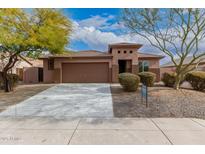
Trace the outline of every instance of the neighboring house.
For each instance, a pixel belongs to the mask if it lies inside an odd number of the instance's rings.
[[[43,64],[42,60],[35,59],[22,57],[23,56],[19,56],[18,59],[18,60],[15,65],[8,73],[17,74],[19,77],[20,81],[23,81],[23,83],[36,83],[43,82]],[[3,68],[3,64],[4,66],[6,62],[4,61],[5,62],[0,61],[2,62],[0,69],[0,73],[1,72]]]
[[[161,80],[160,79],[160,74],[159,61],[163,56],[141,53],[137,50],[143,46],[139,44],[129,43],[117,43],[115,44],[109,44],[107,52],[102,52],[94,50],[81,51],[67,54],[46,56],[39,58],[43,60],[44,75],[44,82],[47,83],[101,83],[118,82],[118,74],[124,72],[137,73],[140,71],[149,71],[153,72],[157,74],[157,81]]]
[[[172,73],[170,72],[175,72],[175,68],[176,69],[173,63],[174,62],[170,62],[166,63],[160,66],[161,78],[165,72]],[[205,71],[205,57],[204,55],[201,59],[200,57],[200,62],[196,69],[196,70]],[[187,57],[184,61],[184,65],[189,64],[193,57],[191,56],[189,57]],[[175,60],[177,64],[179,63],[179,59],[175,59]]]
[[[26,58],[26,59],[30,64],[30,66],[26,66],[21,64],[22,65],[17,65],[16,68],[16,72],[17,70],[16,74],[21,75],[19,74],[23,74],[23,78],[22,79],[23,83],[36,83],[43,82],[43,64],[42,60],[34,59],[30,58]]]

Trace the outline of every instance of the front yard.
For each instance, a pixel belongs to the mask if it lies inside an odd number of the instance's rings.
[[[8,107],[19,103],[22,101],[27,99],[32,96],[36,95],[36,94],[45,90],[53,86],[51,85],[41,84],[37,84],[35,85],[20,85],[13,91],[9,93],[6,93],[2,90],[0,90],[0,112],[4,110]]]
[[[150,105],[148,109],[140,101],[140,92],[135,92],[127,93],[123,92],[121,86],[117,84],[61,84],[48,88],[53,85],[37,85],[21,86],[15,91],[8,94],[0,93],[1,101],[8,105],[19,103],[16,107],[10,108],[5,111],[0,113],[0,144],[80,144],[95,144],[99,145],[104,144],[144,144],[205,144],[205,120],[190,118],[151,118],[154,117],[204,117],[202,113],[204,109],[203,105],[204,93],[197,92],[190,90],[184,90],[176,91],[170,88],[160,87],[156,87],[150,88],[149,95]],[[18,102],[32,96],[36,95],[20,103]],[[48,89],[40,94],[34,95],[45,89]],[[134,117],[152,117],[150,118],[132,118]],[[111,85],[112,95],[110,90]]]
[[[113,107],[113,116],[116,117],[178,117],[176,118],[187,117],[201,118],[205,119],[205,92],[200,92],[192,90],[185,89],[181,89],[177,91],[171,88],[166,87],[162,86],[149,87],[148,100],[149,107],[146,109],[145,102],[142,104],[141,100],[140,87],[137,92],[124,92],[119,84],[111,84],[111,96],[112,102],[110,102]],[[52,84],[46,85],[48,84],[37,84],[35,85],[21,85],[16,88],[13,92],[7,93],[0,91],[0,112],[6,109],[10,106],[17,104],[37,94],[38,93],[43,91],[53,86]],[[94,98],[90,100],[91,98],[86,94],[88,98],[87,101],[96,101]],[[67,91],[66,93],[71,94],[68,96],[71,100],[70,95],[72,94],[72,91]],[[85,109],[85,103],[78,106]],[[85,85],[80,85],[83,86],[79,89],[85,89]],[[103,97],[104,92],[96,91],[98,93],[102,93]],[[104,105],[106,108],[106,100],[104,100]],[[95,102],[96,106],[100,102]],[[90,107],[90,110],[93,110],[93,107]],[[66,100],[69,98],[65,98],[65,102]],[[74,103],[73,106],[77,106]],[[63,108],[66,109],[65,105]]]
[[[136,92],[124,92],[121,87],[121,86],[117,84],[112,84],[111,87],[113,102],[113,108],[115,117],[178,117],[190,117],[201,118],[205,119],[205,93],[192,90],[185,89],[181,89],[177,91],[172,88],[164,87],[163,86],[149,87],[149,91],[148,96],[149,107],[147,109],[144,102],[144,104],[141,103],[141,98],[140,89]]]

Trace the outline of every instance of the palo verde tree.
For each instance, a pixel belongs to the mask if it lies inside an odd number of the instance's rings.
[[[71,32],[72,25],[70,20],[62,14],[60,10],[54,9],[34,9],[30,10],[20,9],[0,9],[0,55],[4,57],[4,67],[3,65],[2,73],[5,90],[8,93],[11,89],[11,85],[9,81],[8,75],[8,71],[11,70],[19,59],[19,56],[30,56],[37,57],[41,54],[45,52],[49,52],[53,54],[61,53],[65,51],[65,47],[68,45]]]
[[[161,51],[169,57],[176,68],[176,74],[175,89],[179,89],[180,82],[181,82],[185,75],[187,73],[193,70],[197,67],[205,53],[199,50],[200,43],[204,40],[205,36],[205,9],[182,9],[123,9],[122,18],[125,26],[133,33],[144,38],[146,40],[153,46]],[[188,64],[184,65],[186,58],[191,56],[192,58]],[[177,62],[175,58],[180,59]]]

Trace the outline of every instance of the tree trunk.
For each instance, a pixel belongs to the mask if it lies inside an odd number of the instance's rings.
[[[180,75],[176,75],[175,80],[175,81],[174,87],[177,91],[180,87],[181,78]]]
[[[9,60],[7,64],[4,68],[2,72],[3,81],[4,87],[5,92],[9,92],[13,89],[12,88],[11,82],[8,75],[8,71],[13,68],[13,67],[18,60],[17,57],[17,55],[16,54],[12,55],[9,59]]]
[[[10,92],[11,90],[11,85],[9,81],[7,71],[4,71],[2,75],[4,88],[5,92]]]

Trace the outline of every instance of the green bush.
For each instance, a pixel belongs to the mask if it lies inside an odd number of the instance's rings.
[[[156,79],[156,74],[151,72],[142,72],[138,74],[140,78],[141,83],[142,83],[147,86],[150,87],[152,87],[153,86]]]
[[[132,91],[136,91],[138,89],[140,80],[139,76],[135,75],[136,74],[126,73],[122,73],[118,75],[119,79],[119,82],[125,91],[131,92]]]
[[[185,77],[185,80],[191,84],[194,90],[202,91],[205,90],[205,72],[201,71],[192,71],[194,72],[187,73]]]

